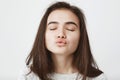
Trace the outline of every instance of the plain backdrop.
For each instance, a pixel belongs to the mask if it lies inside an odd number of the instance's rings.
[[[23,68],[25,64],[25,60],[31,49],[35,38],[40,21],[47,7],[54,2],[59,1],[64,1],[62,0],[0,0],[0,80],[16,80],[19,74],[19,71]],[[120,0],[63,0],[68,2],[81,8],[85,14],[86,18],[87,28],[90,41],[91,49],[95,58],[96,61],[101,70],[103,70],[109,80],[120,80],[120,53]]]

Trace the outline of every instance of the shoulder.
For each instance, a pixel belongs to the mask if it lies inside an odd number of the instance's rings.
[[[41,80],[36,76],[38,75],[36,75],[32,72],[30,72],[30,67],[25,66],[20,72],[18,76],[18,79],[16,80]]]

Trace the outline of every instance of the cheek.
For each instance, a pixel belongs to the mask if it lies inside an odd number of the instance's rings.
[[[47,32],[45,35],[45,40],[46,46],[48,44],[50,37],[50,36]]]
[[[70,47],[71,47],[76,49],[79,43],[80,35],[79,34],[75,34],[77,35],[70,36],[69,43],[70,43]]]
[[[45,41],[46,47],[52,45],[54,40],[53,41],[54,38],[52,34],[48,32],[46,32],[45,37]]]

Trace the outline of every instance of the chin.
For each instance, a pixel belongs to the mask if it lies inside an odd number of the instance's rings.
[[[67,54],[64,52],[51,52],[54,54]]]

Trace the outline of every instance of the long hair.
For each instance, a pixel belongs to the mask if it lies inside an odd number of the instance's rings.
[[[73,6],[65,2],[58,2],[56,3],[55,3],[49,7],[48,8],[45,13],[40,23],[39,27],[35,40],[33,47],[29,55],[26,60],[27,60],[26,65],[30,65],[31,72],[33,72],[42,80],[50,80],[49,76],[48,75],[48,74],[52,74],[55,70],[54,64],[52,60],[50,52],[48,51],[45,45],[45,34],[47,23],[47,19],[50,13],[55,10],[63,8],[71,11],[72,12],[78,17],[80,26],[80,38],[78,46],[76,50],[73,54],[74,55],[73,60],[74,61],[72,65],[74,65],[77,69],[79,72],[79,73],[83,75],[83,80],[86,80],[86,77],[95,77],[101,74],[103,72],[99,70],[98,67],[95,62],[93,58],[92,53],[90,48],[88,36],[86,28],[85,17],[82,11],[82,10],[75,6]]]

